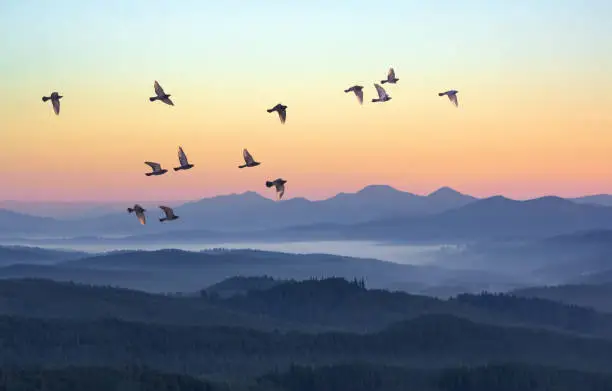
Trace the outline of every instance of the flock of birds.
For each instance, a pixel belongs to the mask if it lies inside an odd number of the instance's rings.
[[[148,98],[151,102],[159,101],[174,107],[174,102],[170,99],[171,95],[166,93],[156,80],[154,83],[154,89],[156,96]],[[278,178],[272,181],[268,180],[264,184],[269,188],[275,187],[278,200],[282,199],[287,181],[281,178]],[[179,167],[173,167],[174,171],[189,170],[195,166],[189,163],[186,155],[181,146],[179,146],[178,153]],[[57,92],[52,92],[50,96],[45,96],[42,98],[43,102],[51,101],[53,109],[57,116],[60,112],[60,99],[64,97]],[[146,225],[146,210],[140,204],[136,204],[132,207],[127,209],[127,213],[134,213],[142,225]],[[156,162],[146,161],[144,163],[151,168],[151,172],[144,173],[147,176],[157,176],[165,174],[169,171]],[[277,112],[282,125],[286,122],[287,112],[286,114],[287,106],[279,103],[266,111],[269,113]],[[255,167],[261,164],[254,159],[247,149],[243,149],[243,157],[245,164],[238,166],[239,169],[246,168]],[[372,99],[372,102],[385,102],[392,99],[381,85],[374,83],[378,97]],[[177,220],[179,216],[175,215],[173,209],[167,206],[158,206],[164,212],[165,217],[159,219],[160,222]],[[364,98],[363,86],[355,85],[343,91],[347,93],[353,92],[362,106]],[[438,93],[438,96],[447,96],[454,105],[458,108],[457,90],[449,90],[447,91]],[[396,84],[399,80],[395,75],[394,69],[390,67],[386,80],[381,80],[380,84]]]

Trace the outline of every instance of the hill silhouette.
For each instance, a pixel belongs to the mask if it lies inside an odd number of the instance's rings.
[[[248,277],[237,276],[229,278],[205,288],[200,294],[207,295],[215,295],[222,298],[228,298],[233,296],[247,293],[254,290],[267,290],[286,281],[280,280],[276,280],[269,276],[258,277],[260,276]]]
[[[435,267],[406,265],[370,259],[349,257],[325,254],[294,254],[255,250],[232,250],[218,249],[196,252],[173,249],[151,251],[125,251],[102,254],[60,263],[56,265],[66,276],[71,276],[78,270],[126,271],[151,276],[145,285],[140,279],[135,279],[134,283],[121,286],[158,292],[163,291],[197,291],[204,287],[221,281],[230,276],[254,277],[266,275],[279,279],[306,279],[313,276],[322,277],[367,278],[369,285],[376,287],[386,287],[395,282],[401,282],[417,291],[431,285],[443,283],[445,278],[460,278],[462,274],[468,277],[470,273],[449,272]],[[24,275],[21,277],[44,277],[39,275]]]
[[[8,265],[20,263],[37,264],[50,264],[62,261],[71,260],[90,256],[91,254],[84,252],[77,251],[59,250],[46,249],[37,247],[19,246],[8,246],[0,246],[0,265]]]
[[[438,371],[419,371],[393,366],[358,363],[315,367],[295,366],[284,372],[273,372],[257,379],[258,389],[269,389],[291,391],[296,391],[349,389],[355,391],[399,391],[412,390],[435,391],[572,391],[578,390],[589,391],[604,391],[612,388],[612,380],[611,375],[520,364],[495,364],[483,366],[454,368]]]
[[[612,358],[612,341],[578,337],[541,330],[486,325],[447,315],[425,315],[414,319],[398,323],[378,332],[369,334],[337,333],[304,334],[295,332],[285,333],[256,331],[240,327],[206,327],[136,323],[107,319],[84,321],[49,319],[43,320],[0,316],[0,334],[5,342],[0,354],[0,362],[22,367],[35,366],[104,366],[118,369],[136,363],[157,369],[173,372],[185,371],[191,374],[237,376],[262,374],[275,368],[288,368],[292,363],[306,365],[340,364],[348,360],[426,369],[465,365],[483,365],[490,362],[514,362],[598,371],[609,371]]]
[[[38,280],[0,280],[0,368],[37,368],[36,372],[6,372],[16,383],[45,376],[52,385],[59,373],[77,384],[83,384],[82,374],[90,371],[92,377],[108,375],[107,385],[124,384],[136,372],[141,382],[192,382],[187,378],[180,380],[173,376],[157,378],[153,370],[191,375],[209,379],[205,389],[223,388],[260,390],[303,389],[317,379],[318,389],[353,384],[377,389],[390,380],[402,385],[412,384],[419,389],[463,389],[453,382],[467,379],[481,386],[503,382],[509,387],[523,385],[509,380],[515,376],[530,379],[536,384],[583,381],[585,390],[606,383],[608,376],[566,370],[609,372],[612,358],[612,316],[588,309],[545,300],[497,294],[464,295],[448,300],[366,288],[363,280],[347,281],[339,278],[299,281],[279,281],[268,278],[238,278],[229,279],[201,292],[201,297],[151,294],[131,290]],[[341,375],[361,371],[355,378],[341,382]]]
[[[553,286],[549,286],[526,288],[513,291],[514,295],[522,297],[535,297],[564,303],[593,308],[598,311],[612,313],[612,303],[610,299],[612,296],[612,283],[605,283],[603,284],[573,284]]]
[[[544,328],[572,334],[612,338],[612,315],[599,313],[593,310],[546,300],[521,298],[507,295],[464,295],[448,300],[396,292],[366,289],[360,280],[352,282],[337,278],[321,280],[283,282],[264,290],[249,290],[245,293],[224,298],[202,291],[203,297],[152,294],[125,289],[56,282],[45,280],[0,280],[0,314],[48,319],[64,319],[93,320],[112,318],[128,321],[166,324],[212,326],[240,326],[261,330],[295,330],[307,332],[338,331],[363,333],[379,331],[393,323],[433,314],[452,315],[478,322],[496,325]]]

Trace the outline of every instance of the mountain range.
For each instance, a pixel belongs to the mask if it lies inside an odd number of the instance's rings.
[[[234,240],[255,239],[290,240],[332,238],[344,239],[431,240],[460,240],[495,237],[549,236],[583,230],[612,228],[612,206],[612,196],[600,195],[569,199],[550,196],[523,201],[518,201],[499,196],[481,199],[444,187],[424,196],[401,191],[385,185],[371,185],[355,193],[341,193],[325,200],[313,201],[302,198],[293,198],[278,203],[253,192],[218,196],[185,203],[174,208],[179,220],[164,224],[157,223],[157,217],[162,214],[156,205],[143,203],[150,221],[144,226],[138,225],[135,217],[122,211],[94,217],[66,220],[28,215],[0,209],[0,235],[7,241],[28,238],[92,237],[129,236],[131,240]]]

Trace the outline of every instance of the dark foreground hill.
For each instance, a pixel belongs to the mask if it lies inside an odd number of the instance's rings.
[[[367,289],[358,281],[351,283],[338,277],[321,280],[289,281],[264,290],[252,290],[244,295],[237,295],[221,300],[210,297],[210,301],[242,313],[281,319],[297,324],[323,325],[337,329],[358,332],[378,330],[391,323],[428,314],[449,314],[487,323],[547,327],[565,331],[612,338],[612,315],[599,313],[594,310],[536,298],[521,298],[510,295],[485,293],[477,295],[464,294],[448,300],[443,300],[425,296],[374,289]]]
[[[297,330],[307,332],[333,331],[372,332],[381,330],[393,323],[429,314],[447,314],[485,323],[531,327],[542,327],[565,332],[612,339],[612,315],[599,313],[593,310],[540,299],[519,298],[507,295],[463,295],[447,300],[398,292],[366,289],[360,281],[351,282],[338,278],[321,280],[287,281],[263,290],[250,290],[244,294],[222,298],[215,294],[201,297],[153,294],[118,288],[90,286],[41,280],[0,280],[0,314],[27,317],[91,320],[114,318],[129,321],[164,324],[211,326],[241,326],[259,330]]]
[[[485,325],[447,315],[430,315],[394,324],[379,332],[369,334],[337,333],[306,334],[295,332],[263,332],[237,327],[209,327],[158,325],[110,320],[87,321],[45,320],[0,316],[0,365],[23,367],[101,366],[117,368],[137,364],[167,371],[213,376],[232,377],[243,375],[255,376],[275,369],[287,369],[291,364],[322,365],[361,362],[401,366],[408,368],[431,369],[467,365],[482,365],[493,362],[513,362],[597,371],[612,371],[612,341],[572,336],[543,330]]]
[[[0,388],[4,391],[140,391],[165,391],[169,390],[182,391],[230,391],[227,386],[210,382],[203,379],[198,379],[185,375],[165,373],[137,367],[122,368],[121,370],[101,367],[69,367],[60,369],[24,369],[6,368],[0,369]]]
[[[404,391],[408,390],[433,391],[605,391],[612,389],[612,375],[558,369],[546,367],[511,364],[500,364],[469,368],[465,367],[432,371],[418,371],[392,366],[374,365],[362,363],[316,367],[293,366],[285,372],[276,371],[251,379],[233,379],[229,381],[214,381],[182,375],[164,373],[140,367],[131,367],[120,370],[97,367],[75,367],[37,370],[29,369],[0,369],[0,387],[7,391],[33,391],[43,389],[47,391],[244,391],[336,391],[340,390],[363,391]]]
[[[324,391],[348,390],[355,391],[404,391],[408,390],[431,391],[593,391],[607,391],[612,389],[612,376],[601,374],[557,369],[545,367],[509,364],[467,368],[466,367],[427,372],[421,372],[390,366],[354,364],[330,366],[315,368],[295,366],[283,373],[273,373],[258,379],[258,389],[268,389],[288,391],[309,391],[313,390]]]
[[[337,278],[301,282],[234,278],[211,292],[202,289],[201,296],[169,296],[108,287],[97,287],[37,280],[0,280],[0,375],[0,390],[106,390],[130,391],[135,390],[235,390],[250,391],[363,390],[498,391],[551,390],[610,391],[612,367],[611,315],[547,300],[522,298],[506,295],[464,295],[448,300],[365,288],[362,281],[350,282]],[[184,375],[163,375],[156,370]]]

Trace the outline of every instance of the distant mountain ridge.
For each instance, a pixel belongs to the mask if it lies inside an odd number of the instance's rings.
[[[594,229],[612,229],[612,208],[583,201],[589,197],[572,200],[551,196],[519,201],[500,196],[478,199],[445,186],[427,195],[417,195],[385,185],[370,185],[354,193],[341,193],[324,200],[312,201],[302,198],[292,198],[278,202],[251,191],[239,194],[222,195],[190,202],[174,207],[175,211],[182,218],[170,224],[157,224],[156,217],[162,213],[157,207],[144,203],[150,223],[145,226],[135,224],[134,217],[124,212],[113,213],[105,216],[66,221],[32,216],[0,210],[0,235],[13,238],[21,236],[96,236],[100,235],[131,236],[136,235],[157,240],[194,236],[194,231],[201,231],[199,236],[222,240],[311,238],[416,240],[471,239],[475,237],[505,237],[537,235],[549,236]]]
[[[174,207],[175,213],[183,218],[171,224],[160,225],[150,223],[143,227],[133,223],[133,217],[122,211],[105,215],[68,221],[26,215],[8,211],[5,220],[0,209],[0,234],[42,234],[52,232],[56,234],[75,234],[84,235],[153,233],[193,229],[234,232],[253,230],[262,230],[299,225],[342,222],[348,224],[397,215],[419,215],[436,213],[468,204],[477,199],[446,187],[427,195],[418,195],[398,190],[386,185],[370,185],[355,193],[342,193],[324,200],[311,201],[304,198],[290,198],[281,202],[277,202],[252,191],[236,194],[222,195],[189,202]],[[162,215],[157,206],[142,202],[150,221],[154,222],[156,214]],[[282,219],[270,218],[276,215],[284,216]]]

